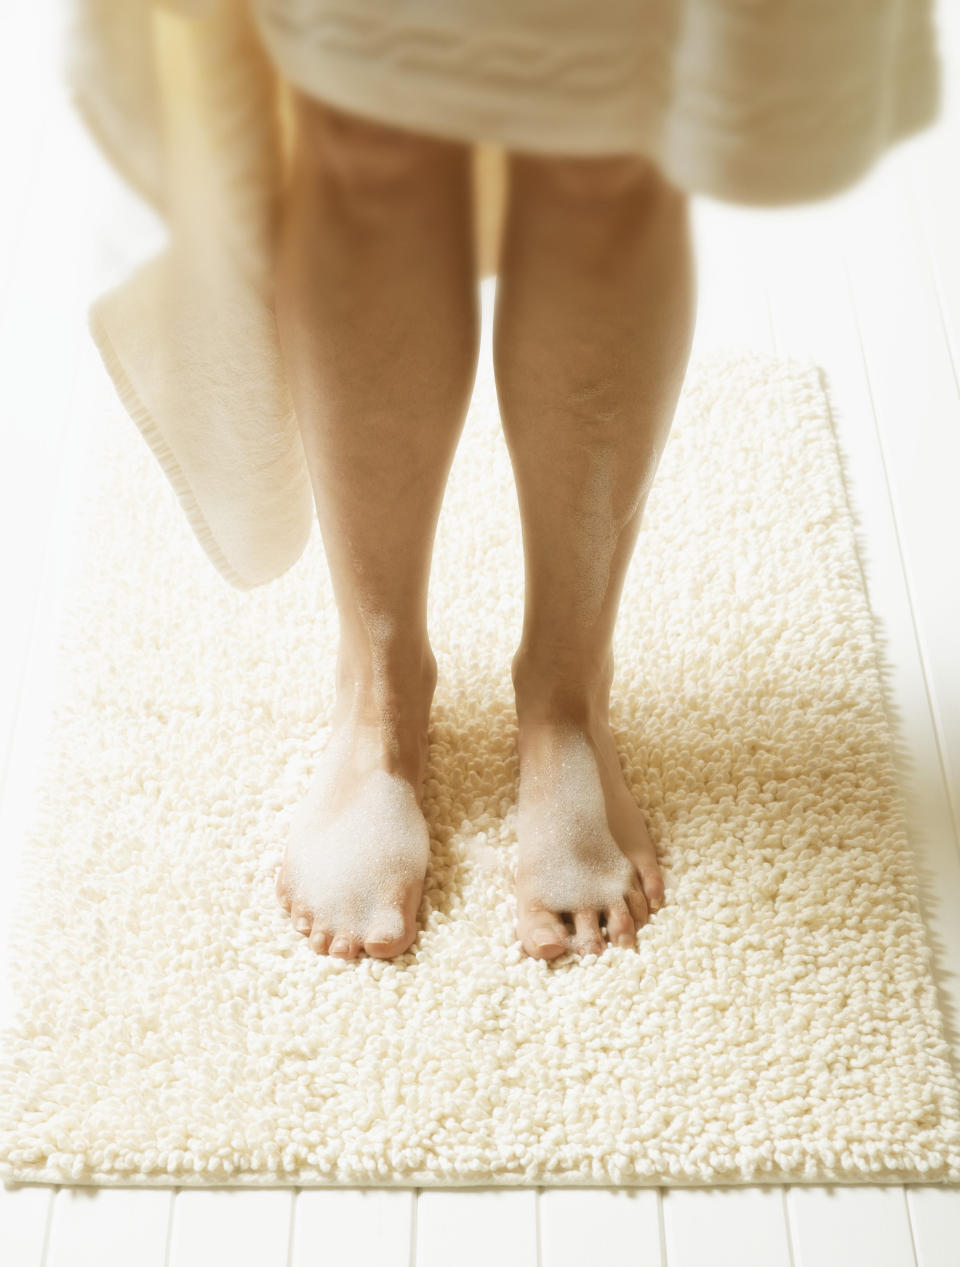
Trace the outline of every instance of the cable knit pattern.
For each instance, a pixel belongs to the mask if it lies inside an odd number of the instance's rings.
[[[490,31],[479,22],[467,33],[454,26],[445,29],[441,19],[436,23],[399,21],[386,10],[365,14],[310,0],[266,0],[266,21],[289,37],[310,46],[450,76],[466,75],[498,84],[514,84],[530,90],[588,93],[625,87],[644,69],[643,50],[632,41],[602,36],[584,48],[569,47],[565,41],[544,41],[542,34]],[[658,47],[657,37],[649,39],[648,50]]]
[[[253,16],[278,70],[300,88],[345,109],[430,133],[547,153],[645,152],[679,188],[741,203],[778,204],[826,197],[852,184],[898,139],[929,124],[940,109],[941,76],[929,0],[874,0],[869,4],[838,4],[831,0],[631,0],[440,0],[251,0]]]
[[[337,617],[318,532],[289,573],[247,594],[224,585],[209,566],[151,454],[118,407],[104,431],[103,487],[89,491],[87,542],[60,638],[64,677],[11,942],[18,1013],[2,1044],[0,1158],[6,1178],[74,1183],[693,1183],[960,1180],[960,1102],[936,997],[873,630],[820,371],[811,363],[732,349],[691,365],[628,575],[616,632],[612,718],[627,779],[650,822],[663,864],[668,902],[629,949],[547,963],[523,957],[513,931],[517,770],[509,659],[520,632],[523,576],[514,482],[499,423],[487,346],[441,516],[430,596],[431,630],[440,668],[424,797],[433,846],[417,941],[398,961],[320,959],[293,930],[272,889],[288,823],[326,738],[336,650]]]

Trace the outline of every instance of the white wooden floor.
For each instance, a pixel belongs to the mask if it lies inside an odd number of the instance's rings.
[[[956,553],[960,532],[960,87],[960,15],[944,0],[939,9],[948,77],[944,118],[936,128],[892,151],[864,185],[826,204],[761,212],[696,199],[701,307],[693,358],[726,345],[815,357],[828,375],[849,485],[860,523],[865,578],[873,608],[883,625],[890,692],[909,756],[903,782],[918,824],[918,864],[926,878],[925,917],[938,958],[938,979],[958,1068],[960,1021],[960,583]],[[0,1191],[0,1262],[7,1267],[205,1267],[210,1260],[242,1267],[298,1267],[346,1260],[354,1267],[473,1267],[582,1267],[586,1262],[705,1267],[960,1267],[960,1189],[868,1186],[610,1190],[197,1190],[28,1186]],[[49,700],[46,688],[59,595],[70,557],[72,501],[83,484],[84,420],[113,396],[85,326],[89,299],[152,250],[163,229],[114,176],[64,99],[58,68],[63,1],[53,6],[7,5],[0,14],[0,132],[6,179],[0,206],[0,379],[4,444],[0,466],[0,551],[5,608],[0,626],[0,933],[4,933],[14,892],[17,849],[29,809]]]

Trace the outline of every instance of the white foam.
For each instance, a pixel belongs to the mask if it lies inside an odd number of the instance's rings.
[[[341,726],[325,748],[309,790],[292,818],[285,864],[289,869],[292,901],[304,904],[323,927],[334,933],[352,933],[362,940],[373,931],[380,933],[396,922],[390,918],[403,905],[408,889],[421,886],[429,859],[429,831],[410,781],[400,775],[375,768],[358,779],[354,771],[343,771],[351,752],[349,724]]]
[[[533,894],[551,910],[569,912],[585,908],[604,909],[623,897],[634,876],[634,869],[609,831],[604,791],[594,751],[582,731],[572,727],[559,733],[549,762],[557,777],[549,780],[540,773],[533,779],[521,778],[518,815],[518,833],[523,845],[525,887],[528,894]]]

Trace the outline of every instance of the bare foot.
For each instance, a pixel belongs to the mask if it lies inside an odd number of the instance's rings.
[[[605,721],[571,716],[532,716],[518,708],[520,769],[518,820],[519,849],[517,934],[528,955],[551,960],[571,949],[581,954],[600,953],[606,945],[634,946],[636,931],[664,902],[664,886],[654,847],[642,812],[624,782],[613,734]]]
[[[382,959],[402,954],[416,938],[416,919],[429,857],[429,830],[421,809],[421,785],[427,757],[427,720],[435,679],[435,666],[415,697],[411,692],[402,703],[394,692],[366,692],[351,686],[339,690],[331,734],[307,793],[293,817],[286,851],[277,878],[277,896],[315,952],[353,959],[363,952]]]

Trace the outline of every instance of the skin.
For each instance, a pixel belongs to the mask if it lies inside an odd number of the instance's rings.
[[[412,945],[427,862],[428,834],[421,810],[429,715],[437,671],[425,624],[429,567],[443,492],[466,415],[477,366],[480,314],[474,257],[470,147],[360,119],[295,92],[296,141],[277,261],[275,304],[282,352],[302,435],[340,619],[337,695],[327,750],[294,823],[277,879],[277,895],[314,951],[341,956],[396,956]],[[611,643],[620,595],[646,500],[679,397],[693,337],[696,303],[688,198],[639,155],[563,158],[513,153],[496,299],[493,363],[503,426],[517,482],[526,573],[524,625],[512,665],[518,719],[519,793],[518,937],[527,953],[539,958],[600,952],[606,941],[627,946],[665,895],[654,843],[623,777],[607,714],[613,667]]]

